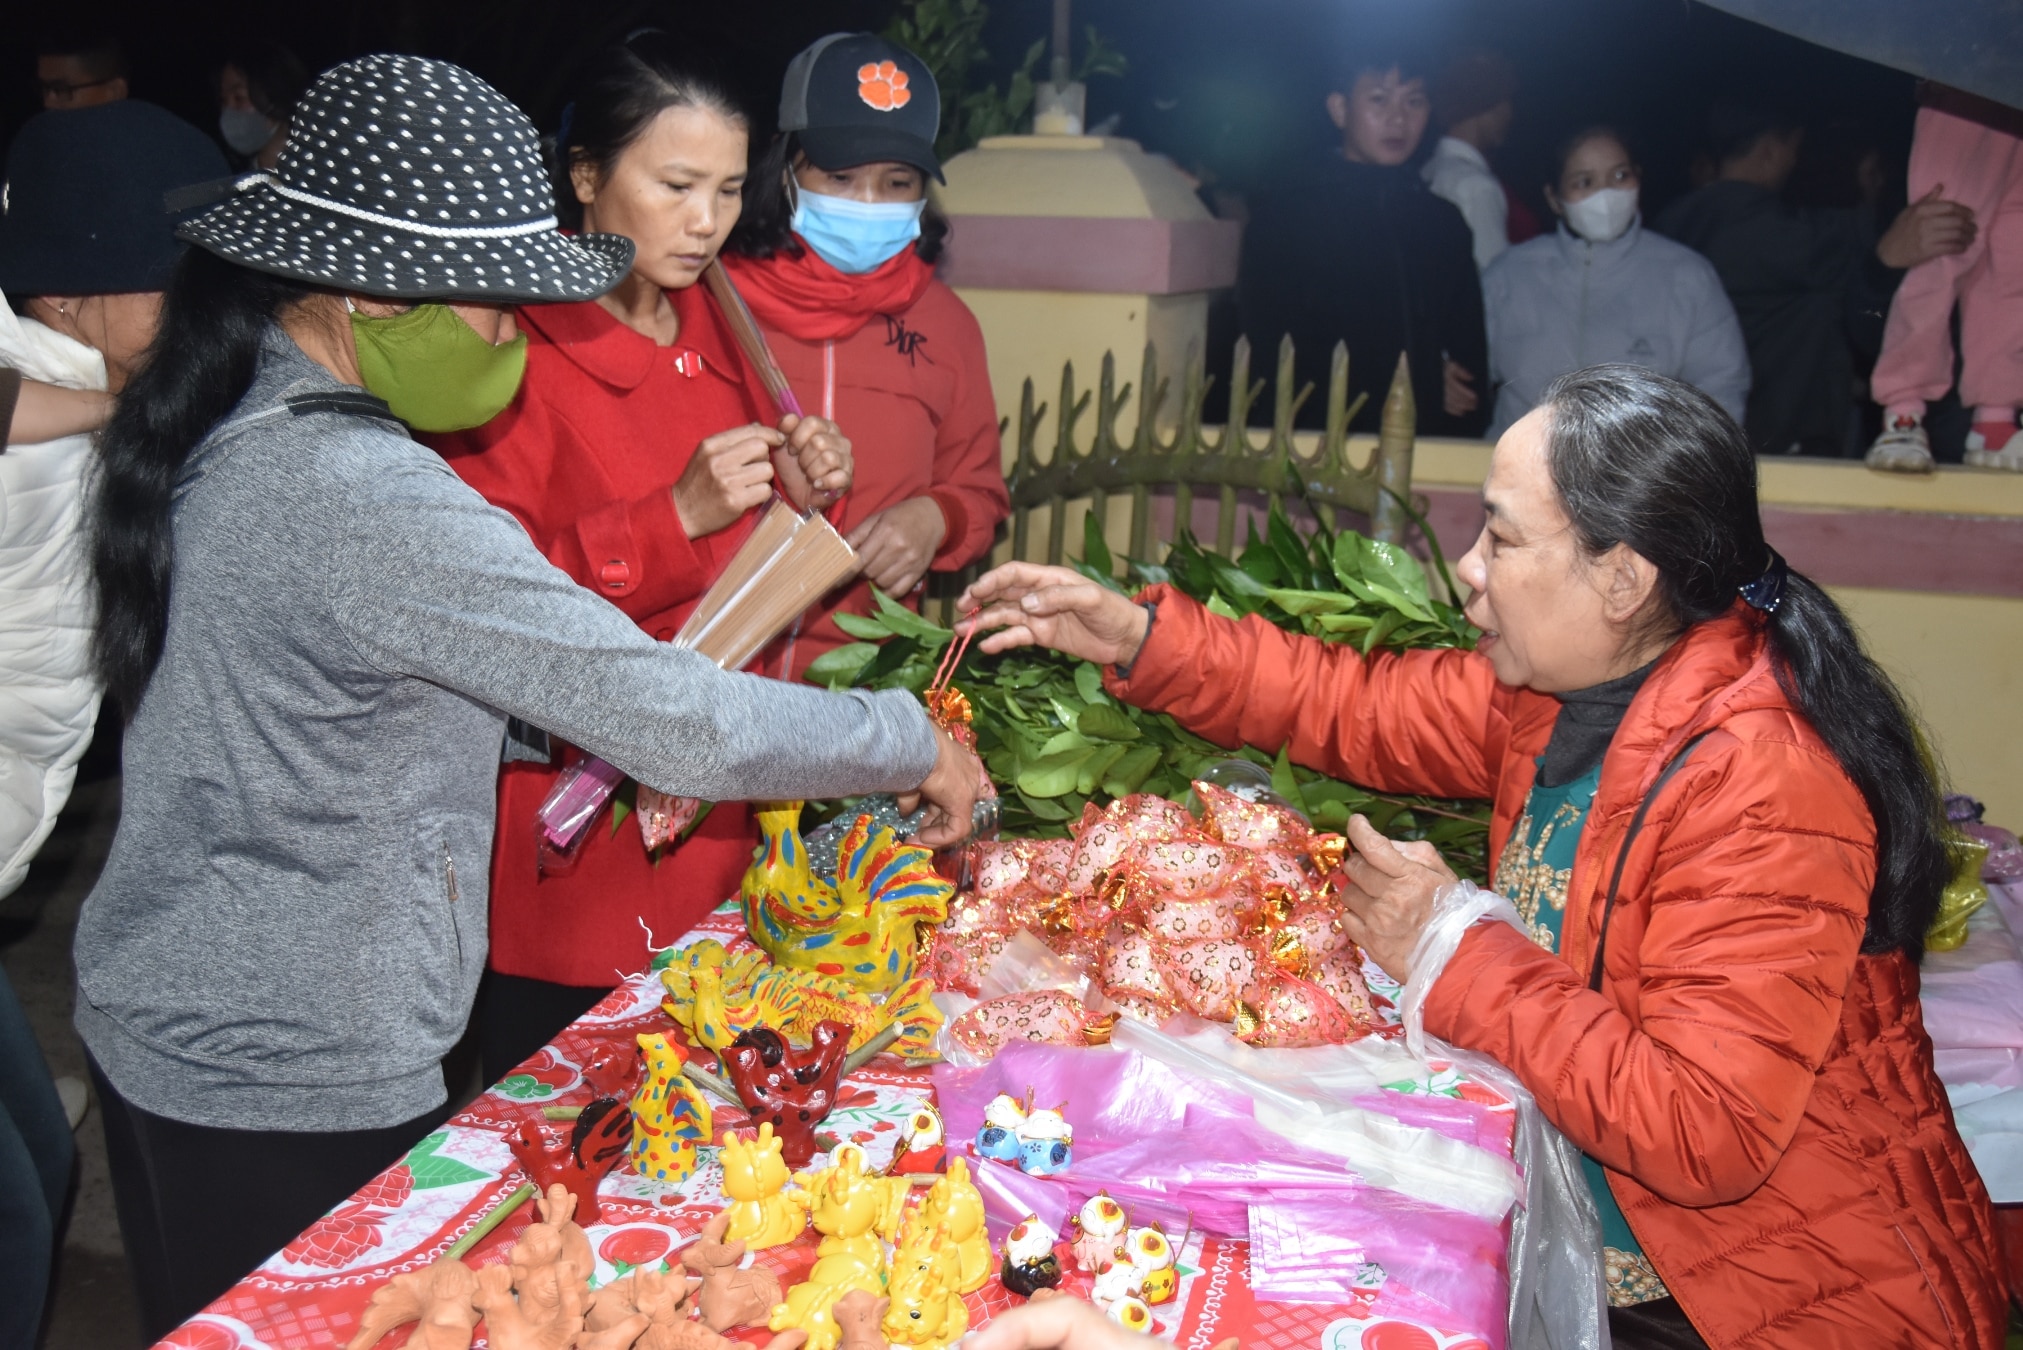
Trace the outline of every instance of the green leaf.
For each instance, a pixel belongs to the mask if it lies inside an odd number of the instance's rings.
[[[1081,662],[1074,668],[1074,684],[1077,692],[1084,701],[1093,705],[1106,705],[1112,701],[1103,689],[1101,670],[1091,662]]]
[[[410,1172],[415,1190],[432,1189],[489,1179],[492,1174],[454,1159],[438,1156],[437,1152],[448,1139],[448,1130],[440,1130],[428,1136],[414,1147],[403,1160]]]
[[[1044,760],[1073,751],[1085,754],[1095,748],[1092,742],[1076,730],[1069,729],[1058,733],[1047,740],[1035,758]]]
[[[1426,575],[1420,563],[1402,548],[1362,536],[1357,536],[1362,552],[1360,575],[1367,582],[1383,585],[1407,598],[1423,611],[1431,604]]]
[[[1206,608],[1212,613],[1225,618],[1236,620],[1244,617],[1224,599],[1219,592],[1212,595],[1205,603]]]
[[[1400,619],[1397,611],[1391,611],[1380,616],[1376,622],[1364,635],[1361,641],[1360,649],[1364,655],[1368,655],[1387,638],[1390,633],[1398,626]]]
[[[850,636],[869,641],[878,641],[893,636],[894,630],[878,619],[840,610],[830,615],[837,627]]]
[[[879,654],[880,648],[872,643],[861,642],[844,645],[823,653],[810,663],[803,677],[813,683],[836,687],[856,685],[871,661]]]
[[[1128,752],[1129,746],[1114,744],[1099,749],[1085,761],[1078,773],[1075,788],[1076,792],[1085,796],[1095,791],[1109,771]]]
[[[1046,756],[1022,769],[1016,782],[1020,792],[1028,797],[1049,798],[1061,796],[1074,790],[1081,766],[1091,753],[1088,749],[1065,751],[1055,755]]]
[[[1338,592],[1297,590],[1273,588],[1266,592],[1266,597],[1286,613],[1295,616],[1333,614],[1352,609],[1356,603],[1355,598]]]
[[[1095,511],[1091,510],[1084,517],[1084,540],[1083,561],[1106,578],[1113,578],[1115,570],[1113,557],[1104,536],[1103,522]]]
[[[1289,758],[1289,742],[1281,747],[1273,764],[1271,776],[1273,790],[1297,809],[1304,813],[1308,810]]]
[[[1125,754],[1116,761],[1100,785],[1103,791],[1113,797],[1123,797],[1139,790],[1161,761],[1161,751],[1157,746],[1142,745],[1127,748]]]
[[[1115,742],[1138,740],[1143,733],[1130,716],[1116,708],[1092,703],[1080,713],[1076,725],[1081,735],[1090,739]]]
[[[1066,806],[1048,799],[1031,797],[1021,790],[1017,795],[1025,807],[1033,816],[1046,821],[1066,821],[1079,814],[1079,803],[1072,811]]]
[[[894,634],[918,639],[936,652],[951,639],[953,632],[929,621],[874,587],[873,596],[881,617]]]

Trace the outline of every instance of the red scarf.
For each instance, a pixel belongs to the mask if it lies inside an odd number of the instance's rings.
[[[935,276],[933,267],[921,259],[911,245],[868,274],[851,275],[839,271],[802,243],[798,257],[783,249],[764,260],[724,254],[721,258],[744,299],[761,325],[802,341],[813,342],[848,339],[875,316],[903,314],[917,302]]]

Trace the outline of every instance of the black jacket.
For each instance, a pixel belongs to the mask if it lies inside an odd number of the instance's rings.
[[[1854,212],[1794,209],[1766,187],[1728,179],[1706,185],[1667,207],[1655,225],[1661,232],[1704,255],[1713,264],[1733,304],[1745,338],[1752,374],[1744,425],[1758,454],[1781,454],[1796,447],[1808,454],[1838,455],[1846,438],[1854,395],[1854,372],[1847,321],[1852,287],[1859,277],[1863,250]]]
[[[1301,426],[1322,426],[1333,347],[1346,340],[1350,359],[1350,398],[1367,391],[1369,400],[1353,427],[1374,430],[1400,351],[1409,354],[1420,434],[1476,436],[1486,427],[1491,404],[1482,298],[1469,229],[1455,206],[1427,191],[1415,167],[1386,168],[1348,162],[1333,153],[1304,174],[1255,200],[1245,233],[1238,297],[1242,328],[1252,344],[1252,377],[1273,377],[1281,336],[1290,333],[1295,343],[1298,378],[1315,386],[1298,419]],[[1480,400],[1477,411],[1456,419],[1443,411],[1443,354],[1470,371]],[[1270,385],[1252,421],[1270,422]]]

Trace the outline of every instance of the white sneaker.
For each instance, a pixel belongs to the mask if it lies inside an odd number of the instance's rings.
[[[2023,472],[2023,428],[2018,428],[2000,448],[1990,449],[1981,433],[1970,431],[1965,441],[1964,462],[1969,466],[2018,472]]]
[[[83,1079],[73,1076],[65,1076],[54,1079],[55,1089],[64,1109],[70,1128],[74,1131],[78,1128],[87,1113],[89,1102],[89,1093],[87,1085]]]
[[[1886,428],[1870,447],[1865,456],[1865,464],[1873,470],[1903,473],[1927,473],[1935,471],[1935,463],[1931,454],[1928,435],[1921,422],[1899,419],[1896,425]]]

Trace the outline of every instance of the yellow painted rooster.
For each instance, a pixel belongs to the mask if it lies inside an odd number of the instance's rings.
[[[827,1019],[850,1027],[849,1049],[858,1049],[894,1022],[903,1028],[892,1052],[915,1062],[936,1059],[933,1043],[944,1019],[932,1002],[933,984],[924,978],[909,979],[881,1000],[839,979],[777,965],[760,952],[748,951],[733,955],[716,941],[706,939],[675,952],[660,974],[668,993],[662,1008],[697,1042],[720,1054],[743,1032],[763,1025],[799,1040],[808,1040],[816,1024]]]
[[[741,886],[748,930],[754,941],[781,965],[834,978],[875,993],[893,992],[913,979],[917,925],[943,923],[955,887],[935,871],[929,850],[904,843],[886,827],[873,827],[869,816],[859,816],[840,842],[836,882],[832,885],[813,875],[798,827],[801,802],[762,804],[755,809],[765,844],[763,854],[746,873]]]

